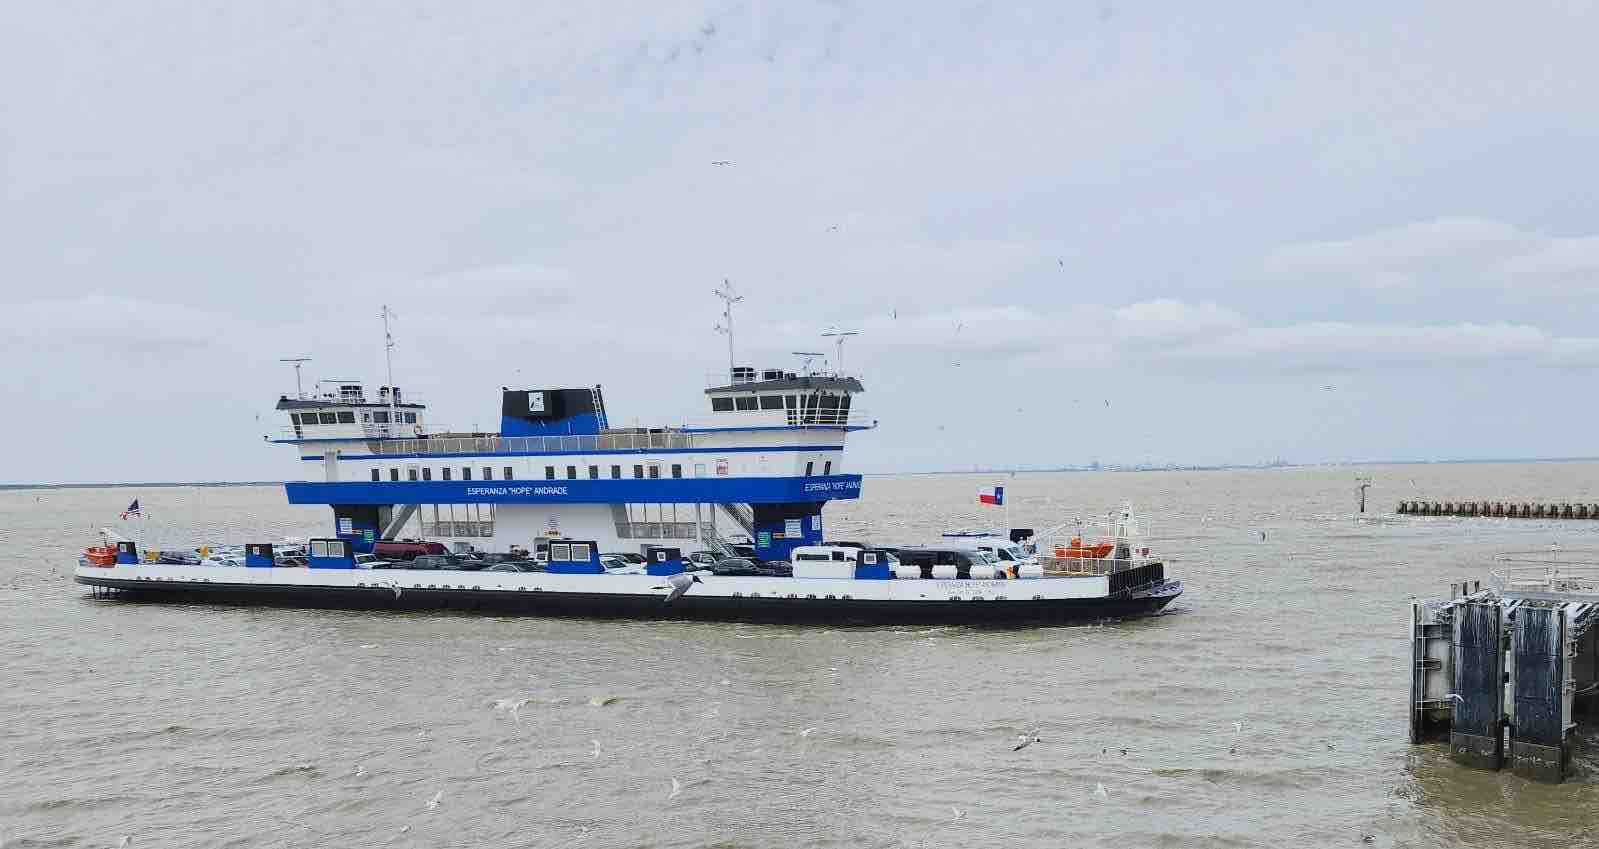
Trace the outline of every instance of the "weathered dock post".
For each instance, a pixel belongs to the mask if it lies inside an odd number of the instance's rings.
[[[1583,552],[1550,547],[1544,551],[1498,554],[1488,589],[1477,582],[1451,584],[1449,598],[1411,602],[1412,669],[1410,687],[1410,741],[1416,744],[1447,735],[1452,760],[1472,767],[1493,770],[1509,766],[1518,777],[1558,784],[1568,775],[1579,724],[1599,721],[1599,551]],[[1560,511],[1550,506],[1545,515],[1560,516]],[[1506,511],[1531,506],[1511,503]]]
[[[1558,784],[1564,778],[1569,760],[1568,738],[1571,695],[1575,688],[1567,664],[1567,621],[1563,606],[1535,606],[1529,603],[1521,605],[1516,612],[1511,633],[1511,656],[1513,660],[1514,714],[1511,737],[1511,769],[1522,778]]]
[[[1489,603],[1467,601],[1456,608],[1453,626],[1453,692],[1448,696],[1454,703],[1450,735],[1452,758],[1458,762],[1476,768],[1495,770],[1502,768],[1504,757],[1504,657],[1501,636],[1503,610],[1496,600]]]

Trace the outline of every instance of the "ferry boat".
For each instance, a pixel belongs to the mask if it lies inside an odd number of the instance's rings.
[[[830,501],[860,498],[863,478],[845,464],[846,439],[877,426],[854,402],[865,390],[859,378],[828,370],[735,367],[704,391],[704,419],[676,427],[612,427],[601,386],[501,390],[499,432],[456,432],[431,428],[426,405],[395,386],[380,386],[374,399],[359,382],[342,382],[276,400],[285,431],[273,441],[293,451],[300,473],[284,485],[289,503],[328,506],[333,533],[287,550],[262,541],[223,556],[190,550],[179,557],[141,550],[122,538],[84,553],[74,577],[100,594],[141,599],[394,609],[456,609],[539,614],[874,624],[928,622],[1027,624],[1138,616],[1158,612],[1182,592],[1157,560],[1105,560],[1102,568],[1060,574],[1004,567],[992,553],[970,545],[933,545],[903,550],[860,546],[842,550],[824,545],[823,510]],[[705,568],[706,561],[752,553],[741,569]],[[644,568],[619,568],[615,553],[645,557]],[[752,545],[735,548],[728,537],[745,534]],[[412,525],[423,540],[399,540]],[[438,551],[470,552],[464,560]]]

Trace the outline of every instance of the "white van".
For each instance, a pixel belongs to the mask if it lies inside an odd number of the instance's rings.
[[[790,560],[793,568],[792,576],[796,578],[853,578],[859,549],[847,547],[821,545],[823,546],[800,546],[792,550]]]

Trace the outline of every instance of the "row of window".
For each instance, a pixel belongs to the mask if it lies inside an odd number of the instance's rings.
[[[661,468],[658,463],[632,465],[632,477],[638,479],[646,478],[657,479],[661,477]],[[578,479],[578,466],[568,464],[565,468],[565,479]],[[609,465],[609,475],[610,479],[621,479],[623,467],[619,465]],[[592,479],[600,479],[600,465],[588,465],[587,470],[587,478]],[[545,480],[557,480],[557,466],[545,466]],[[670,468],[672,478],[681,478],[683,474],[682,464],[672,464]],[[705,464],[696,464],[696,476],[704,476]]]
[[[661,477],[661,465],[652,463],[632,465],[632,477],[636,479],[657,479]],[[408,481],[432,481],[433,467],[408,467],[406,471]],[[473,481],[473,467],[461,465],[459,481]],[[590,464],[587,468],[587,478],[599,480],[601,466]],[[610,479],[621,479],[623,466],[619,465],[609,465],[609,475]],[[679,464],[670,464],[670,474],[671,478],[683,478],[683,466]],[[565,467],[565,479],[578,479],[578,466],[570,465]],[[493,480],[493,466],[481,466],[481,480]],[[557,480],[557,466],[545,466],[545,480]],[[450,481],[454,472],[454,467],[441,467],[441,480]],[[401,469],[397,467],[388,467],[389,481],[399,481]],[[504,466],[502,480],[514,480],[514,474],[512,466]],[[702,478],[705,474],[705,464],[695,464],[695,475]],[[371,480],[377,482],[381,480],[381,470],[374,467],[371,471]],[[807,461],[805,475],[814,476],[814,461]],[[831,475],[832,461],[828,460],[824,464],[823,475]]]
[[[294,425],[299,426],[326,424],[352,424],[356,421],[354,411],[325,411],[321,412],[291,413],[291,419]],[[381,411],[361,412],[362,423],[390,424],[390,411]],[[394,413],[396,423],[416,424],[418,415],[414,412],[397,412]]]
[[[836,410],[849,410],[852,396],[824,394],[804,396],[790,395],[751,395],[732,397],[713,397],[711,401],[713,411],[722,412],[728,411],[779,410],[813,409]]]
[[[432,480],[433,467],[409,467],[406,471],[408,481],[425,480]],[[473,480],[473,469],[469,466],[461,466],[460,471],[460,480],[467,481]],[[483,466],[481,470],[481,480],[493,480],[493,467]],[[390,481],[400,481],[400,468],[391,466],[388,470]],[[452,480],[453,468],[444,466],[440,471],[442,480],[447,481]],[[504,466],[502,480],[514,480],[513,466]],[[371,471],[371,481],[381,481],[381,470],[374,467]]]

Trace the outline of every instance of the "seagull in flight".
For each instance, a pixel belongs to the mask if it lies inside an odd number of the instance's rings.
[[[716,160],[709,163],[714,166],[721,167],[725,167],[730,166],[734,163],[728,160]]]
[[[802,738],[807,737],[814,733],[818,729],[815,727],[810,727],[800,731],[799,734]]]
[[[441,802],[443,793],[441,789],[435,795],[426,805],[426,809],[430,811],[437,809]]]
[[[668,797],[669,800],[677,797],[681,791],[681,784],[677,778],[673,777],[671,780],[672,789]]]
[[[1104,798],[1108,798],[1108,792],[1103,784],[1097,781],[1094,793],[1095,797]]]
[[[1013,746],[1012,752],[1019,751],[1036,742],[1041,742],[1041,738],[1035,732],[1031,734],[1018,735],[1018,744]]]
[[[665,599],[663,603],[670,603],[680,598],[696,583],[703,583],[699,576],[683,573],[678,573],[668,577],[668,585],[651,587],[654,589],[670,589],[671,591]]]

